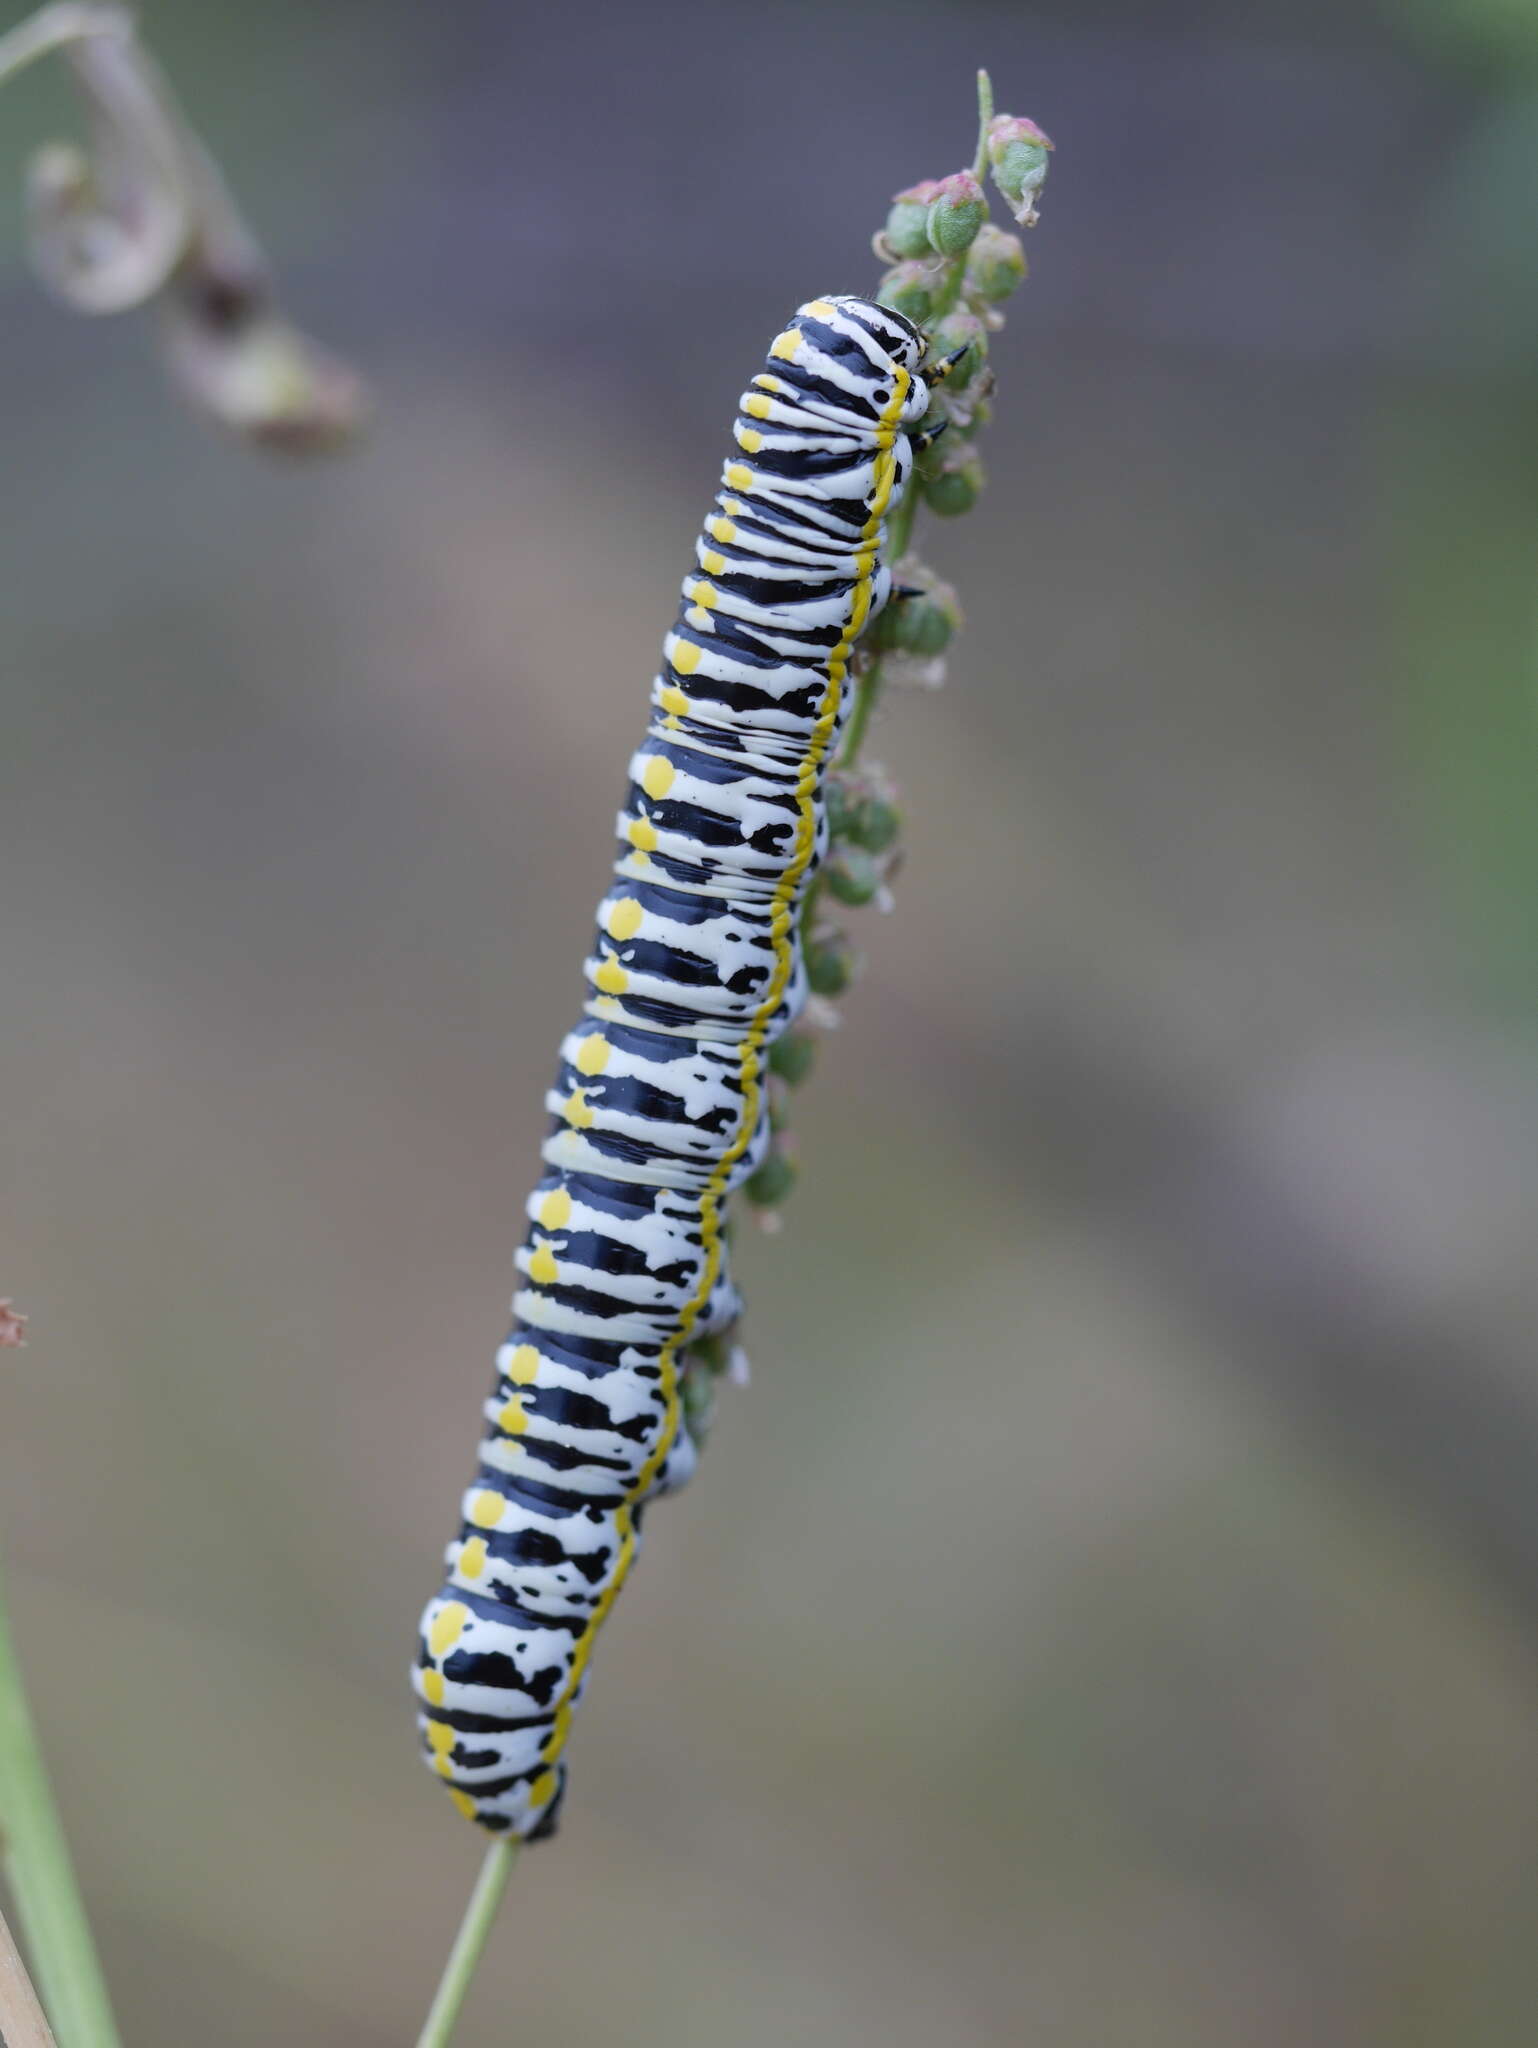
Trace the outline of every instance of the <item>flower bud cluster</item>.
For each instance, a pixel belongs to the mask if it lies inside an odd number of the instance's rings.
[[[859,695],[841,760],[826,776],[829,849],[806,906],[802,943],[812,998],[802,1019],[773,1046],[768,1059],[771,1148],[744,1191],[769,1226],[797,1177],[794,1144],[787,1127],[789,1092],[805,1080],[815,1060],[815,1028],[837,1022],[836,1004],[858,972],[858,958],[849,936],[825,916],[830,905],[892,907],[891,884],[902,860],[901,818],[895,789],[882,769],[855,760],[876,687],[897,681],[937,688],[943,681],[946,648],[962,620],[955,591],[913,555],[907,541],[917,505],[948,518],[972,509],[985,481],[975,442],[991,411],[990,337],[1004,324],[1003,305],[1028,275],[1021,238],[989,222],[982,176],[986,170],[1021,226],[1034,225],[1051,144],[1034,121],[1009,116],[991,117],[991,90],[983,78],[982,130],[976,166],[899,190],[872,245],[887,266],[875,296],[926,332],[931,410],[915,435],[915,474],[908,500],[891,522],[894,594],[860,643],[853,665]]]
[[[813,996],[806,1017],[775,1042],[768,1057],[771,1145],[765,1160],[745,1186],[744,1193],[766,1223],[791,1192],[798,1174],[794,1140],[788,1128],[790,1092],[805,1081],[815,1061],[815,1026],[836,1023],[835,1000],[850,987],[858,968],[858,955],[847,933],[821,917],[820,906],[825,897],[848,906],[892,907],[890,884],[902,863],[901,818],[895,788],[883,769],[869,765],[829,770],[824,787],[830,840],[803,934],[806,971]],[[928,644],[936,645],[952,630],[954,601],[936,578],[924,601]]]
[[[1003,325],[1002,306],[1028,275],[1025,252],[1019,237],[990,224],[979,171],[984,164],[1021,225],[1033,225],[1052,144],[1033,120],[1005,115],[986,122],[977,167],[918,183],[897,194],[874,247],[891,265],[878,286],[878,298],[927,331],[934,364],[952,359],[944,381],[937,381],[927,431],[945,430],[919,459],[918,489],[926,506],[949,518],[971,510],[984,486],[984,471],[971,440],[988,417],[993,375],[988,368],[989,335]]]

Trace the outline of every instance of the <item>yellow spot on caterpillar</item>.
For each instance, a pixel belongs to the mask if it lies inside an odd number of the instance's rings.
[[[453,1767],[451,1758],[446,1754],[440,1754],[433,1758],[433,1769],[442,1777],[450,1777]]]
[[[686,714],[690,707],[690,700],[676,685],[665,685],[659,693],[659,703],[672,715],[677,716]]]
[[[643,921],[643,912],[640,903],[632,898],[624,898],[610,905],[605,922],[608,933],[617,941],[624,942],[635,936]]]
[[[772,374],[764,373],[759,373],[752,380],[754,384],[764,390],[777,393],[784,388],[782,380]]]
[[[714,551],[706,551],[702,557],[702,565],[708,573],[713,576],[722,574],[727,566],[725,558]]]
[[[450,1788],[449,1797],[462,1817],[472,1820],[476,1817],[476,1805],[472,1796],[457,1788]]]
[[[640,816],[629,821],[627,828],[627,836],[631,845],[643,853],[649,853],[655,850],[658,843],[657,832],[648,819]],[[673,692],[670,694],[681,695],[681,693]],[[664,698],[670,693],[664,692]]]
[[[552,1191],[543,1198],[539,1211],[539,1222],[548,1229],[555,1230],[563,1228],[569,1223],[572,1212],[572,1202],[569,1192],[563,1188]]]
[[[501,1495],[492,1489],[484,1488],[476,1492],[469,1505],[469,1520],[477,1527],[483,1529],[493,1529],[497,1527],[505,1504]]]
[[[578,1086],[571,1094],[562,1106],[560,1113],[567,1124],[576,1129],[585,1129],[591,1126],[595,1120],[595,1113],[587,1103],[583,1089]],[[606,960],[597,972],[600,980],[612,968],[614,975],[624,981],[623,971],[610,960]]]
[[[544,1806],[554,1797],[559,1787],[559,1773],[554,1770],[546,1770],[530,1786],[530,1806],[536,1808]]]
[[[719,594],[709,582],[694,579],[689,593],[698,605],[707,611],[718,602]]]
[[[754,482],[753,472],[745,465],[734,463],[727,466],[724,472],[725,481],[735,490],[752,491]]]
[[[734,518],[740,515],[744,509],[740,501],[733,498],[727,498],[722,501],[725,512]]]
[[[594,1000],[592,1007],[597,1014],[605,1019],[612,1019],[618,1017],[621,1013],[621,1007],[612,996],[602,996]]]
[[[468,1579],[478,1579],[485,1570],[487,1562],[487,1547],[483,1538],[476,1537],[466,1541],[462,1546],[458,1557],[457,1568],[459,1575]]]
[[[532,1251],[528,1265],[528,1275],[537,1285],[546,1286],[554,1284],[560,1275],[557,1262],[547,1242],[542,1242]]]
[[[735,437],[741,447],[748,453],[756,453],[763,447],[765,437],[760,431],[739,426],[734,429]]]
[[[675,779],[676,772],[672,764],[661,756],[651,756],[643,768],[641,779],[642,787],[656,801],[665,798]],[[697,663],[698,650],[688,650],[695,654]],[[678,653],[683,654],[686,650],[681,646]],[[675,660],[674,667],[682,665]]]
[[[606,956],[596,970],[593,978],[596,986],[604,993],[610,995],[621,995],[629,986],[629,976],[613,956]],[[580,1099],[580,1091],[576,1091],[567,1107],[567,1119],[580,1127],[585,1127],[593,1121],[592,1113]]]
[[[700,630],[715,631],[714,624],[708,611],[697,606],[691,606],[685,615],[688,623]],[[676,724],[671,719],[668,724]]]
[[[432,1705],[442,1705],[445,1693],[445,1681],[442,1673],[433,1669],[427,1669],[421,1675],[421,1690],[425,1699]]]
[[[471,1617],[469,1608],[459,1602],[449,1602],[442,1607],[432,1622],[429,1633],[429,1648],[434,1657],[441,1658],[457,1641]]]
[[[426,1731],[426,1740],[431,1750],[440,1755],[453,1748],[457,1733],[451,1726],[444,1722],[429,1720]]]
[[[533,1345],[522,1344],[514,1348],[506,1368],[507,1376],[520,1386],[532,1385],[537,1377],[541,1361],[540,1354]]]
[[[702,650],[689,641],[677,641],[669,657],[672,666],[678,673],[691,674],[699,667],[702,657]],[[661,796],[666,791],[653,788],[649,780],[643,777],[643,785],[652,796]],[[668,779],[670,785],[673,772],[671,767],[667,767]]]
[[[730,519],[713,516],[706,523],[706,530],[712,538],[723,544],[731,544],[736,538],[736,528]],[[713,569],[711,573],[720,573]]]
[[[602,1034],[594,1033],[584,1038],[577,1049],[576,1062],[579,1071],[588,1075],[595,1075],[605,1071],[611,1048]],[[571,1204],[567,1196],[565,1214],[560,1220],[561,1224],[569,1220]],[[542,1215],[541,1222],[551,1220]],[[560,1227],[558,1223],[550,1227]]]
[[[526,1432],[529,1419],[519,1396],[512,1396],[503,1404],[498,1416],[498,1425],[508,1436],[519,1436]]]
[[[795,362],[802,338],[799,330],[787,329],[776,337],[769,350],[769,356],[773,359],[780,359]]]
[[[770,399],[755,393],[747,396],[744,403],[744,408],[753,418],[764,419],[769,417],[772,409]]]
[[[808,310],[814,316],[825,319],[834,316],[836,309],[832,303],[822,298],[809,303]]]

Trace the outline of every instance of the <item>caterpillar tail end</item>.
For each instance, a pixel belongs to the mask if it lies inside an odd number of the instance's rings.
[[[562,1708],[546,1719],[508,1725],[463,1703],[469,1689],[445,1673],[445,1663],[462,1653],[473,1656],[477,1618],[449,1586],[429,1603],[423,1618],[420,1651],[411,1679],[420,1705],[417,1720],[424,1763],[443,1784],[456,1811],[491,1835],[532,1842],[547,1839],[555,1832],[565,1793],[567,1770],[559,1755],[569,1724],[570,1708]]]

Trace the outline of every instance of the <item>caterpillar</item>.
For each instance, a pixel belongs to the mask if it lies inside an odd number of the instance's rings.
[[[828,841],[822,782],[848,712],[851,650],[891,592],[885,523],[906,492],[931,387],[956,359],[928,363],[926,338],[904,317],[870,300],[844,295],[801,306],[740,401],[731,453],[652,689],[650,722],[620,815],[613,883],[600,905],[582,1018],[562,1043],[541,1179],[530,1197],[511,1332],[500,1351],[478,1462],[442,1587],[425,1609],[414,1676],[425,1757],[462,1813],[491,1831],[537,1840],[553,1832],[565,1787],[563,1754],[597,1633],[635,1561],[645,1503],[685,1482],[696,1461],[680,1395],[687,1346],[727,1330],[740,1312],[723,1234],[725,1203],[768,1150],[765,1056],[807,997],[798,929],[804,892]]]

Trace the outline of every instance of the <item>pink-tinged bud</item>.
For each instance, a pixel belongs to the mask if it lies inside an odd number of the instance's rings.
[[[924,480],[921,485],[925,503],[938,515],[948,517],[962,514],[972,509],[983,486],[984,474],[980,460],[968,450],[957,460],[942,468],[939,474]]]
[[[890,260],[905,260],[927,257],[931,253],[927,230],[928,209],[939,188],[938,180],[925,179],[895,195],[882,234],[878,239],[878,251]]]
[[[986,215],[986,199],[979,181],[970,170],[962,170],[940,181],[928,208],[927,231],[930,244],[940,255],[950,258],[963,255],[974,239]]]
[[[994,305],[1007,299],[1027,277],[1027,262],[1024,247],[1018,237],[990,223],[985,223],[968,254],[964,290]]]
[[[1032,226],[1037,218],[1036,199],[1045,181],[1052,142],[1030,118],[999,115],[988,125],[987,150],[993,181],[1010,206],[1018,223]]]

